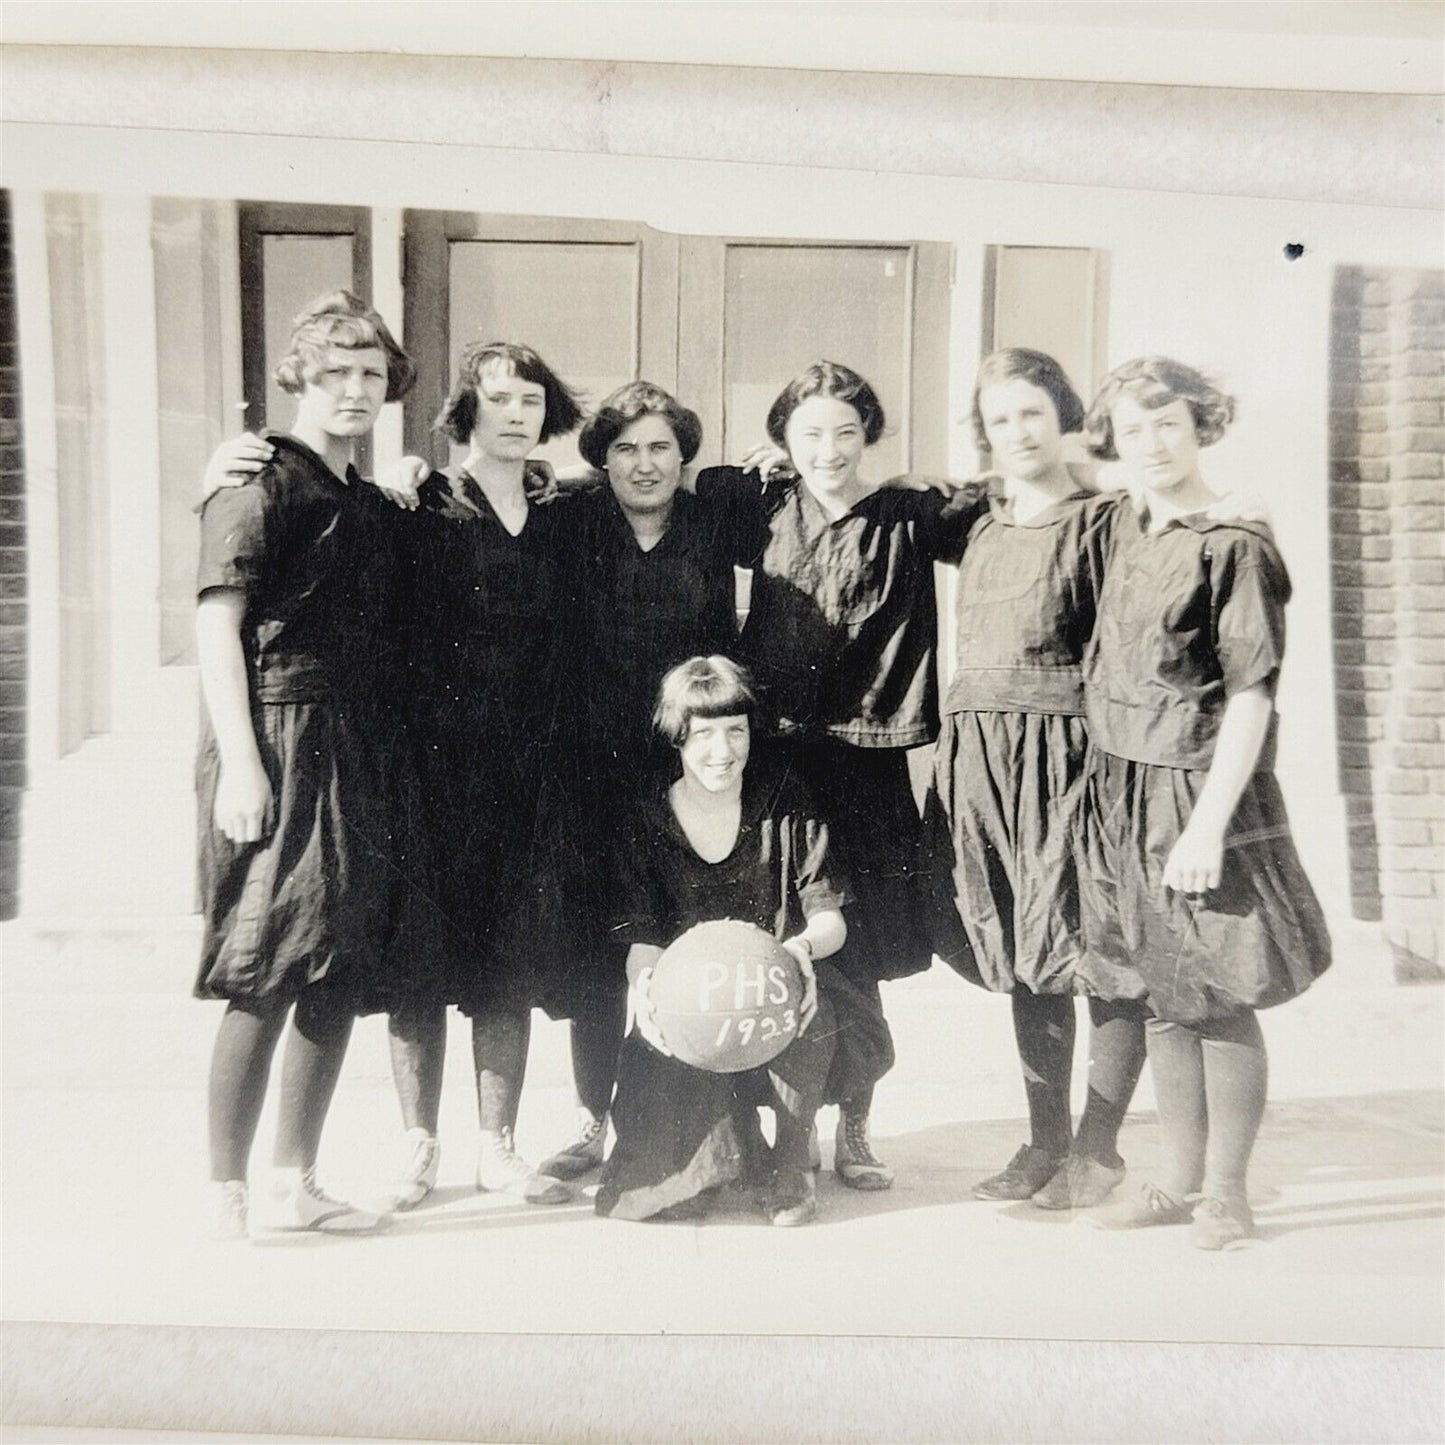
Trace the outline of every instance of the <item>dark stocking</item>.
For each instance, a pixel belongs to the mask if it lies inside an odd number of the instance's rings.
[[[624,990],[616,990],[593,1001],[571,1024],[571,1052],[578,1102],[598,1119],[610,1109],[626,1015],[626,995]]]
[[[531,1024],[530,1010],[515,1011],[495,1010],[474,1015],[472,1037],[480,1127],[486,1134],[514,1129],[526,1066]]]
[[[853,1118],[865,1118],[869,1116],[874,1092],[874,1085],[870,1084],[853,1092],[840,1102],[840,1109],[843,1115]],[[818,1028],[816,1021],[811,1027]]]
[[[273,1159],[276,1166],[308,1169],[315,1165],[326,1115],[332,1099],[352,1029],[353,1014],[328,998],[324,990],[309,990],[298,999],[284,1054],[278,1131]]]
[[[422,1129],[434,1136],[437,1131],[444,1070],[447,1024],[445,1006],[410,1006],[389,1015],[388,1026],[391,1065],[405,1130]]]
[[[1075,1033],[1075,1009],[1071,995],[1036,995],[1020,985],[1011,994],[1015,1036],[1024,1077],[1033,1146],[1059,1158],[1069,1150],[1072,1128],[1069,1099],[1071,1066]]]
[[[1090,998],[1089,1009],[1091,1022],[1088,1094],[1077,1136],[1076,1152],[1112,1168],[1122,1164],[1117,1152],[1117,1139],[1147,1057],[1144,1006],[1136,1002],[1108,1002]]]
[[[226,1007],[213,1049],[208,1097],[211,1176],[214,1181],[245,1180],[268,1079],[272,1057],[286,1019],[288,1000],[282,999],[258,1001],[233,1001]]]

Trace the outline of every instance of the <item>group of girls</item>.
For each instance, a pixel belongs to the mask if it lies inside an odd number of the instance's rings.
[[[531,450],[583,421],[578,399],[532,350],[509,342],[468,346],[437,427],[467,451],[462,465],[426,473],[395,508],[351,469],[353,447],[412,371],[377,314],[342,292],[304,312],[276,378],[299,399],[293,429],[221,448],[203,513],[198,643],[209,722],[200,757],[202,875],[207,928],[198,994],[228,999],[211,1078],[212,1165],[223,1235],[247,1233],[247,1164],[274,1048],[293,1003],[267,1223],[290,1228],[367,1232],[433,1190],[447,1005],[470,1014],[481,1137],[476,1187],[548,1205],[600,1166],[597,1212],[635,1220],[696,1215],[726,1185],[751,1185],[775,1225],[816,1216],[817,1110],[840,1106],[832,1164],[845,1186],[881,1190],[894,1180],[868,1137],[873,1087],[894,1061],[878,983],[927,968],[935,952],[975,983],[1011,993],[1033,1137],[977,1194],[1064,1209],[1103,1205],[1124,1175],[1116,1138],[1148,1049],[1167,1149],[1163,1178],[1091,1217],[1113,1228],[1191,1220],[1196,1243],[1218,1249],[1253,1233],[1243,1176],[1264,1103],[1265,1056],[1253,1010],[1298,993],[1328,964],[1328,937],[1295,855],[1269,765],[1287,578],[1266,526],[1224,517],[1196,459],[1232,419],[1232,402],[1194,369],[1151,357],[1113,372],[1088,415],[1056,362],[1033,351],[997,352],[979,372],[973,420],[998,474],[969,485],[865,482],[859,466],[886,423],[872,386],[845,366],[820,361],[792,381],[769,410],[766,466],[708,469],[683,486],[703,439],[697,416],[657,386],[635,381],[601,402],[578,438],[586,466],[557,480],[528,468]],[[671,1059],[653,1019],[649,980],[660,950],[695,922],[751,918],[792,951],[807,982],[795,1040],[767,1070],[725,1077]],[[330,1199],[314,1179],[318,1140],[354,1015],[385,1010],[409,1152],[400,1177],[374,1211]],[[571,1022],[579,1135],[537,1169],[513,1143],[533,1005]],[[933,567],[960,561],[957,663],[940,730]],[[1131,490],[1098,496],[1064,465],[1063,436],[1082,427],[1095,456],[1120,459]],[[1068,1106],[1074,993],[1091,1001],[1091,1089],[1076,1136]],[[920,820],[906,753],[938,739],[933,784]],[[751,607],[737,632],[733,567],[752,569]],[[771,1147],[758,1128],[760,1107],[777,1116]]]

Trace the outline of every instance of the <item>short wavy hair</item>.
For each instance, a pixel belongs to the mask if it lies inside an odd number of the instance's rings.
[[[975,442],[981,452],[989,449],[981,404],[981,393],[987,387],[1021,379],[1045,392],[1053,402],[1061,434],[1079,433],[1085,422],[1084,405],[1060,363],[1048,354],[1025,348],[1006,348],[995,351],[986,357],[980,365],[972,395],[971,414]]]
[[[851,405],[857,412],[863,425],[865,441],[870,446],[882,436],[886,422],[884,410],[871,384],[858,373],[839,363],[822,360],[810,366],[789,382],[770,407],[766,423],[767,435],[777,446],[786,448],[786,427],[794,411],[806,400],[815,396],[833,398]]]
[[[381,349],[386,356],[388,382],[385,402],[401,400],[410,390],[416,378],[416,366],[409,355],[398,344],[378,312],[350,291],[338,290],[317,298],[294,319],[288,350],[276,366],[272,376],[281,390],[298,396],[319,372],[329,349]]]
[[[585,424],[577,442],[581,456],[596,470],[605,470],[607,452],[620,435],[636,422],[646,416],[658,416],[667,422],[677,441],[685,465],[697,456],[703,437],[702,424],[697,414],[677,401],[670,393],[650,382],[639,380],[624,385],[605,398],[594,416]]]
[[[1199,446],[1209,446],[1221,439],[1236,415],[1236,401],[1201,370],[1165,356],[1146,356],[1124,363],[1107,375],[1085,419],[1084,432],[1089,453],[1104,460],[1118,458],[1112,419],[1112,410],[1121,399],[1130,399],[1149,411],[1158,409],[1180,399],[1189,406]]]
[[[694,656],[669,670],[661,682],[653,718],[655,728],[675,747],[680,748],[686,740],[692,721],[697,718],[731,717],[737,715],[752,717],[756,704],[756,697],[750,673],[742,665],[723,655]]]
[[[452,389],[433,424],[433,429],[442,432],[458,445],[466,445],[475,427],[478,414],[478,394],[482,373],[490,363],[499,363],[520,379],[542,387],[545,395],[544,418],[539,440],[543,442],[574,430],[582,420],[583,412],[576,395],[552,370],[532,348],[522,344],[498,341],[472,342],[462,352]]]

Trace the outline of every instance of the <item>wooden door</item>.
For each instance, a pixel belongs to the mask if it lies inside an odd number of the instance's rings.
[[[557,374],[580,392],[583,406],[590,411],[613,389],[641,375],[672,391],[677,384],[676,351],[677,291],[677,238],[634,223],[411,211],[405,217],[405,330],[407,347],[419,364],[418,382],[405,410],[405,449],[441,465],[451,459],[448,444],[431,430],[462,348],[473,340],[516,340],[531,345]],[[557,466],[577,461],[576,436],[555,439],[536,453]]]
[[[764,422],[772,399],[793,375],[819,359],[839,361],[866,376],[878,392],[888,419],[888,428],[868,460],[869,475],[881,478],[903,470],[944,471],[947,457],[947,381],[951,247],[933,243],[857,243],[689,238],[683,242],[679,336],[679,385],[682,395],[701,413],[705,430],[703,461],[735,460],[765,437]]]
[[[366,300],[371,296],[371,232],[369,211],[356,207],[246,202],[238,207],[238,236],[241,294],[241,323],[246,426],[253,431],[263,426],[290,426],[295,403],[272,380],[273,367],[284,356],[296,316],[312,301],[328,291],[346,288]]]

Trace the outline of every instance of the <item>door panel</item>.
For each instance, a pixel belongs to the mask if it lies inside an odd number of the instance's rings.
[[[293,421],[294,403],[270,378],[275,365],[284,355],[294,319],[307,304],[327,292],[345,288],[365,299],[371,295],[371,229],[369,212],[363,208],[242,202],[238,212],[243,370],[246,399],[246,426],[253,430],[266,426],[285,429]],[[359,464],[366,470],[370,440],[358,448]]]
[[[888,429],[867,460],[868,475],[881,478],[908,468],[941,470],[946,456],[946,420],[949,247],[916,243],[885,245],[695,239],[683,243],[679,338],[681,398],[698,409],[706,427],[702,462],[735,460],[763,438],[767,410],[790,377],[818,359],[836,360],[860,372],[875,386],[888,418]]]
[[[783,382],[820,358],[841,361],[868,378],[881,398],[907,399],[909,253],[903,248],[864,250],[813,247],[729,246],[724,260],[723,455],[735,458],[763,436],[764,419]],[[891,428],[872,449],[868,465],[876,476],[902,471],[907,437]],[[894,401],[890,421],[897,420],[900,401]]]
[[[469,341],[480,339],[519,341],[532,346],[564,381],[578,391],[590,411],[614,388],[642,375],[671,390],[676,384],[677,239],[639,224],[414,211],[407,213],[405,235],[407,346],[419,364],[418,384],[406,407],[406,449],[442,465],[453,458],[453,449],[430,428],[444,400],[459,353]],[[578,460],[575,434],[549,443],[537,453],[558,466]]]
[[[285,355],[296,317],[313,300],[330,289],[336,289],[350,275],[352,244],[349,236],[329,236],[269,235],[262,237],[261,263],[265,280],[263,298],[263,348],[270,363],[266,371],[263,407],[267,425],[286,427],[296,402],[276,384],[272,372],[276,363]]]
[[[453,241],[448,247],[449,311],[448,355],[453,367],[465,346],[478,339],[526,340],[577,393],[589,411],[614,389],[635,377],[638,365],[639,259],[636,243]],[[575,435],[551,439],[534,453],[558,466],[578,461]],[[459,460],[465,448],[454,448],[454,460]]]
[[[1045,352],[1059,361],[1087,405],[1103,374],[1106,358],[1106,297],[1108,278],[1108,253],[1084,248],[1017,246],[990,246],[985,265],[984,352],[1007,347],[1027,347]]]

